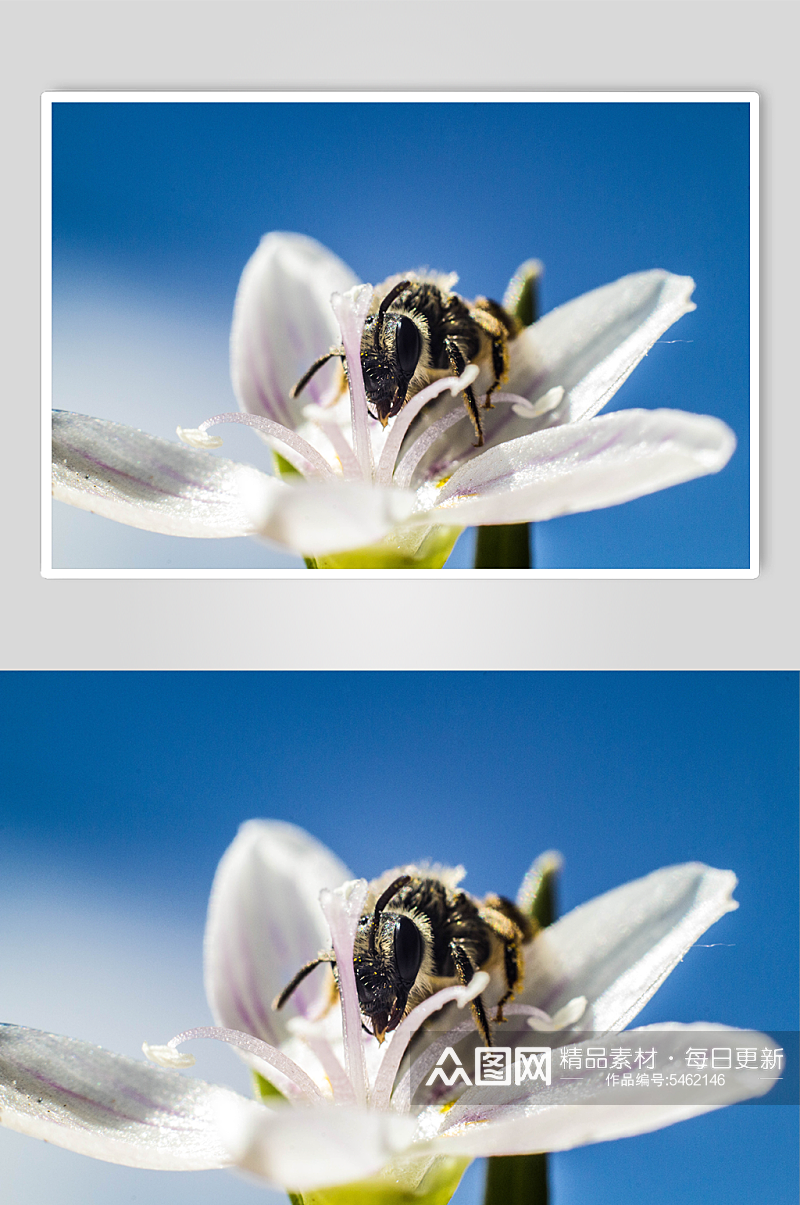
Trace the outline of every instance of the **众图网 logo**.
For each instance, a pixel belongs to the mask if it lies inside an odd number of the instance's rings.
[[[439,1080],[446,1086],[451,1087],[457,1082],[470,1086],[511,1085],[513,1068],[513,1084],[518,1085],[538,1080],[547,1086],[551,1085],[551,1049],[547,1047],[516,1047],[512,1064],[512,1048],[492,1048],[480,1047],[475,1050],[474,1080],[470,1078],[460,1059],[452,1047],[446,1047],[426,1083],[427,1087]]]

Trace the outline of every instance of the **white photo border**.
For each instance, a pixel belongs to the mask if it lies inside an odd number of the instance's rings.
[[[759,575],[759,281],[759,94],[752,91],[595,91],[575,92],[357,91],[300,91],[47,91],[41,99],[41,576],[50,579],[224,579],[301,578],[319,581],[333,578],[472,579],[488,578],[565,579],[756,579]],[[482,103],[553,103],[747,103],[750,111],[750,565],[745,569],[535,569],[341,569],[315,573],[302,569],[67,569],[52,567],[51,434],[52,388],[52,113],[54,104],[116,103],[249,103]]]

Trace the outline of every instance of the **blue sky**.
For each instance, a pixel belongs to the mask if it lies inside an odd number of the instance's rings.
[[[377,282],[396,271],[422,266],[458,271],[463,294],[500,296],[517,264],[534,255],[546,264],[541,301],[544,311],[629,272],[658,267],[695,277],[697,309],[664,336],[615,397],[610,407],[665,406],[719,415],[733,427],[740,445],[724,472],[604,511],[553,520],[536,528],[536,563],[543,568],[742,568],[749,564],[749,108],[743,103],[185,104],[56,103],[53,111],[54,405],[134,424],[172,439],[176,425],[191,426],[233,404],[227,369],[227,338],[238,276],[261,236],[273,228],[311,233],[350,263],[362,279]],[[56,505],[54,564],[58,567],[283,567],[298,564],[248,541],[180,541],[127,529]],[[224,454],[261,464],[264,454],[251,432],[226,432]],[[452,564],[470,565],[468,537]]]
[[[737,872],[739,909],[723,918],[686,957],[640,1015],[639,1022],[706,1020],[776,1031],[797,1029],[798,674],[792,673],[465,673],[41,673],[1,675],[3,775],[0,950],[4,968],[2,1019],[71,1034],[137,1056],[142,1040],[158,1042],[191,1025],[208,1023],[199,965],[206,898],[216,863],[242,821],[254,816],[285,818],[306,827],[338,853],[356,874],[371,876],[397,863],[426,856],[467,866],[467,890],[513,894],[534,855],[550,847],[564,853],[560,911],[661,866],[694,859]],[[784,1205],[796,1202],[796,1108],[762,1105],[725,1110],[655,1134],[567,1153],[553,1159],[554,1205],[618,1205],[621,1181],[629,1198],[658,1204],[749,1205],[754,1199]],[[0,1130],[0,1156],[19,1200],[46,1205],[57,1185],[60,1205],[110,1199],[241,1205],[265,1199],[262,1190],[216,1173],[185,1177],[108,1167]],[[196,1050],[199,1075],[244,1087],[234,1055],[206,1044]],[[475,1205],[480,1198],[480,1168],[475,1168],[459,1191],[455,1205]]]

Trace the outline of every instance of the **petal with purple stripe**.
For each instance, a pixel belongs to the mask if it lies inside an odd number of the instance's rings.
[[[219,1107],[250,1103],[231,1091],[107,1051],[77,1040],[12,1025],[0,1025],[0,1121],[7,1127],[76,1152],[110,1162],[151,1169],[190,1170],[224,1167],[232,1161],[217,1132],[216,1113]]]
[[[478,1088],[468,1089],[448,1114],[433,1148],[470,1157],[499,1156],[570,1149],[587,1144],[650,1132],[720,1107],[761,1096],[772,1087],[772,1082],[761,1078],[757,1066],[726,1071],[723,1084],[697,1089],[693,1100],[682,1103],[661,1103],[654,1088],[653,1104],[624,1104],[624,1091],[608,1085],[606,1069],[576,1070],[569,1080],[551,1087],[539,1084],[511,1090]],[[627,1031],[620,1038],[631,1047],[657,1042],[658,1058],[666,1062],[672,1049],[676,1067],[681,1064],[692,1034],[718,1033],[720,1043],[730,1043],[734,1037],[743,1044],[775,1047],[767,1035],[708,1024],[681,1025],[666,1024]],[[575,1047],[582,1056],[596,1038]]]
[[[254,534],[257,529],[256,515],[281,488],[281,484],[256,469],[141,432],[125,425],[57,410],[53,414],[53,498],[128,525],[163,534],[193,537],[233,537]]]
[[[691,299],[694,281],[659,269],[633,274],[583,295],[545,314],[539,321],[524,330],[512,344],[508,391],[534,400],[555,386],[563,387],[570,397],[568,420],[572,422],[593,416],[606,404],[657,339],[685,313],[696,308]]]
[[[718,418],[668,410],[626,410],[604,415],[589,421],[552,428],[488,449],[459,467],[442,488],[435,508],[457,526],[540,521],[560,515],[615,505],[723,468],[735,449],[735,436]]]
[[[246,1032],[276,1045],[289,1036],[285,1023],[293,1015],[309,1016],[323,1006],[330,979],[324,968],[314,971],[297,989],[281,1013],[272,1011],[272,1001],[302,966],[330,944],[330,935],[319,904],[320,890],[341,885],[350,876],[346,867],[324,846],[302,830],[285,822],[252,820],[244,824],[219,864],[210,898],[204,948],[206,992],[215,1017],[222,1026]]]
[[[533,1005],[552,1015],[576,996],[585,996],[589,1004],[580,1021],[581,1028],[602,1031],[623,1028],[634,1018],[689,949],[712,924],[739,905],[731,897],[737,880],[733,872],[714,869],[695,862],[662,869],[604,894],[575,909],[539,934],[526,956],[525,985],[517,1000]]]
[[[301,425],[303,409],[308,402],[320,402],[330,389],[341,367],[337,358],[314,375],[299,399],[290,399],[290,390],[317,358],[341,341],[330,303],[331,294],[345,291],[359,283],[352,271],[336,256],[312,238],[297,234],[274,232],[265,236],[243,271],[235,303],[230,348],[232,381],[242,411],[263,415],[293,429]]]

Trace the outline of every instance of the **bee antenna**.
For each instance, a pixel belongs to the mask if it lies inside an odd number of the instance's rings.
[[[410,280],[403,280],[394,286],[381,302],[378,311],[378,318],[377,333],[379,333],[382,325],[385,314],[388,309],[395,299],[411,285]]]
[[[345,354],[343,348],[331,348],[331,349],[316,360],[290,391],[290,397],[294,399],[299,395],[311,379],[320,368],[332,358],[337,357],[344,359]]]
[[[276,1011],[282,1008],[292,994],[312,970],[323,963],[328,963],[335,965],[336,960],[332,952],[324,951],[307,963],[299,970],[290,982],[274,1000],[272,1006]]]
[[[380,916],[385,907],[401,888],[411,881],[411,875],[406,874],[398,877],[386,888],[377,901],[374,909],[370,931],[370,953],[375,954],[375,942]]]

